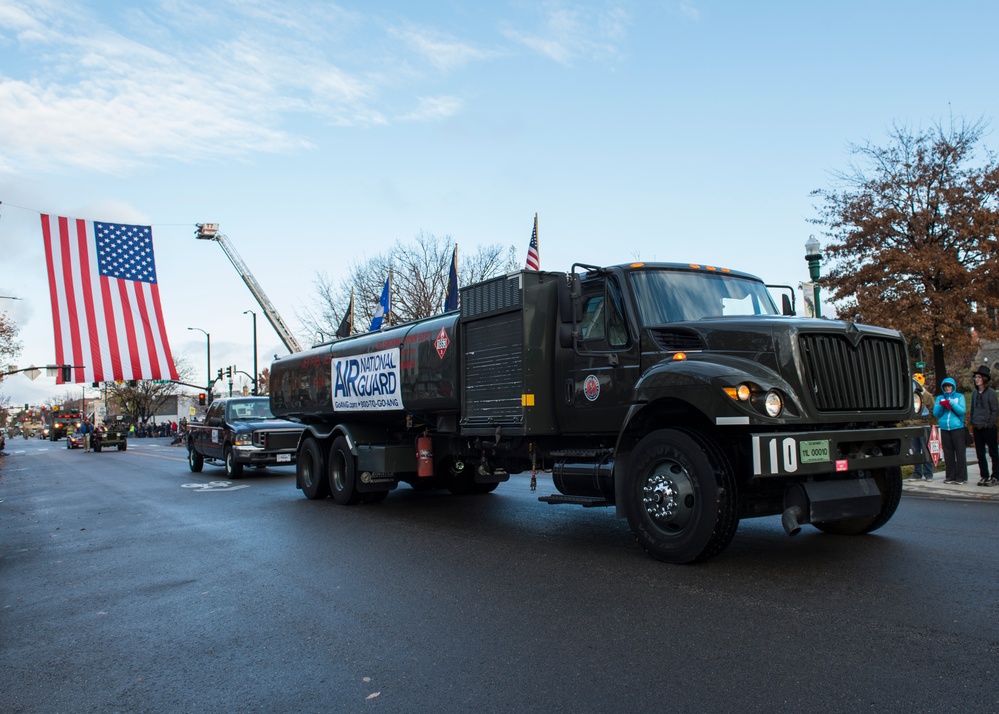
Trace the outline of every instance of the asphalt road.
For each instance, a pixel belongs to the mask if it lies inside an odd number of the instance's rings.
[[[183,451],[158,440],[133,440],[125,453],[86,454],[46,442],[10,440],[0,475],[0,712],[19,712],[704,712],[994,712],[999,710],[999,504],[904,498],[896,517],[876,535],[833,537],[807,527],[791,540],[775,518],[744,521],[728,551],[703,565],[670,567],[647,558],[611,510],[542,505],[526,476],[516,476],[492,494],[461,497],[400,487],[381,504],[346,507],[306,500],[295,488],[291,469],[250,470],[244,479],[228,483],[219,467],[191,474]]]

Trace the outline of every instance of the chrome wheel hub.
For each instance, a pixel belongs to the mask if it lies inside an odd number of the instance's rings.
[[[652,521],[661,528],[672,531],[681,530],[689,521],[692,515],[694,503],[693,488],[689,474],[680,464],[674,461],[667,461],[656,465],[649,475],[643,488],[642,502],[647,514]]]

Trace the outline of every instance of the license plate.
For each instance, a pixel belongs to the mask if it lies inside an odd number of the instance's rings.
[[[278,454],[275,460],[279,463],[286,462],[290,463],[291,459],[291,454]]]
[[[799,445],[799,449],[800,459],[802,463],[822,463],[830,461],[829,440],[815,440],[813,441],[802,441]]]

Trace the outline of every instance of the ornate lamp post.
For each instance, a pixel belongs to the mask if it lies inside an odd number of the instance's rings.
[[[819,242],[814,235],[810,235],[808,240],[805,244],[805,258],[808,263],[809,272],[813,290],[814,309],[815,317],[821,317],[820,298],[820,290],[818,282],[820,275],[821,247]]]

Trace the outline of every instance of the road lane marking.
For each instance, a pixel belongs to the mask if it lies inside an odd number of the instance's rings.
[[[233,491],[248,488],[249,484],[245,484],[233,486],[231,482],[227,481],[214,481],[202,484],[196,483],[190,483],[182,484],[181,488],[191,489],[197,492],[220,491]]]

